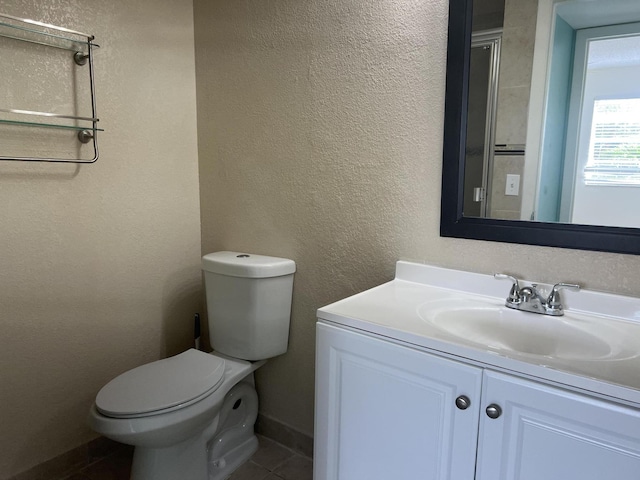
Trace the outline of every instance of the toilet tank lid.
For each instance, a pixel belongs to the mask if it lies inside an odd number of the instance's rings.
[[[227,251],[222,251],[205,255],[202,259],[202,269],[205,271],[230,276],[248,278],[262,278],[275,277],[292,274],[296,272],[296,266],[293,260],[283,258]]]

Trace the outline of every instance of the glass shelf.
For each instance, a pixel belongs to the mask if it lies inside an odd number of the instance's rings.
[[[93,127],[92,125],[88,126],[65,125],[57,124],[52,124],[36,122],[31,122],[12,120],[8,120],[0,119],[0,124],[33,127],[49,128],[60,129],[65,129],[79,131],[87,130],[94,131],[104,131],[104,129]]]
[[[0,14],[0,37],[10,38],[15,40],[28,42],[71,51],[78,51],[87,50],[88,43],[93,47],[98,47],[98,45],[91,43],[94,38],[94,36],[38,22],[32,20],[22,19],[3,14]]]

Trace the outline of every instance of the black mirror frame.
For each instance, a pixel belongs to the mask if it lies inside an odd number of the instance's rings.
[[[640,254],[640,229],[602,226],[489,219],[463,216],[463,182],[466,136],[467,107],[472,17],[472,0],[449,0],[449,19],[444,130],[440,236],[566,248],[630,254]]]

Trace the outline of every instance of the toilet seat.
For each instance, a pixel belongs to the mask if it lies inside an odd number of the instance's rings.
[[[98,411],[107,417],[128,418],[155,415],[186,407],[213,393],[223,382],[226,360],[191,348],[178,355],[140,366],[122,374],[109,382],[98,393],[95,403]]]

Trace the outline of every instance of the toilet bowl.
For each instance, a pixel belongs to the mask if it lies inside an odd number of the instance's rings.
[[[113,379],[100,390],[89,414],[89,425],[97,432],[116,441],[135,446],[131,480],[223,480],[254,453],[258,444],[253,428],[258,412],[258,399],[253,383],[253,372],[265,363],[266,359],[286,352],[295,262],[291,260],[232,252],[218,252],[203,257],[210,338],[215,351],[211,353],[190,349],[178,355],[137,367]]]
[[[90,411],[89,422],[94,430],[116,441],[135,446],[131,478],[137,480],[222,479],[252,455],[258,446],[253,429],[258,410],[257,395],[252,383],[252,373],[265,362],[249,362],[191,349],[177,356],[151,363],[125,373],[103,387]],[[207,369],[214,374],[206,374]]]

